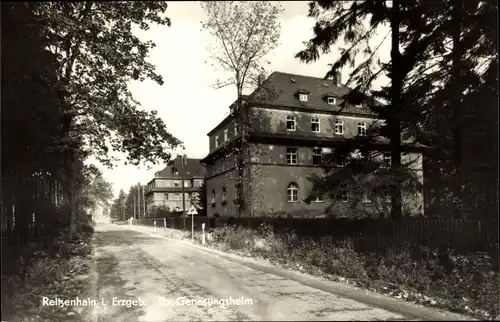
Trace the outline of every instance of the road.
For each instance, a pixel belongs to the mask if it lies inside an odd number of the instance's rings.
[[[94,253],[91,268],[88,297],[96,299],[97,305],[80,307],[80,314],[86,321],[207,321],[310,320],[405,320],[405,316],[359,302],[308,286],[297,281],[277,276],[219,256],[211,252],[181,241],[177,241],[116,225],[102,223],[97,225],[93,245]],[[228,305],[215,305],[218,299],[232,302]],[[207,301],[199,303],[187,302],[194,300]],[[135,300],[137,303],[128,303],[124,300]]]

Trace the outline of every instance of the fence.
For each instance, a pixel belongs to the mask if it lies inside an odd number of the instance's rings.
[[[450,219],[419,217],[408,217],[398,221],[383,219],[332,219],[328,218],[316,219],[292,218],[216,218],[214,227],[220,227],[226,225],[233,225],[253,229],[257,228],[265,222],[272,226],[275,232],[280,233],[292,230],[298,235],[318,238],[329,236],[336,241],[350,239],[358,251],[378,254],[410,248],[414,246],[422,246],[438,250],[453,249],[458,252],[484,251],[497,252],[499,242],[498,221],[494,220],[487,221]]]
[[[151,218],[137,219],[132,222],[136,225],[153,226],[156,220],[156,227],[164,227],[165,220],[168,228],[178,229],[191,231],[192,224],[190,216],[185,219],[185,228],[184,225],[184,219],[181,217],[175,216],[177,217],[169,217]],[[204,216],[194,216],[194,229],[198,231],[202,229],[202,223],[205,223],[205,228],[207,229],[215,226],[215,218],[211,218]]]

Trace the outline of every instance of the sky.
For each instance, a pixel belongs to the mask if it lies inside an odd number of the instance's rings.
[[[156,110],[165,123],[169,132],[185,143],[186,153],[189,158],[203,158],[208,154],[209,144],[207,133],[219,123],[229,113],[229,105],[237,98],[235,85],[215,90],[212,85],[219,78],[225,78],[218,71],[214,71],[206,48],[213,39],[201,26],[204,14],[199,3],[187,1],[168,2],[166,14],[172,21],[171,27],[152,25],[148,31],[141,31],[136,34],[142,40],[151,40],[157,45],[150,53],[148,61],[156,66],[157,73],[163,76],[164,82],[163,87],[151,81],[131,83],[129,87],[135,99],[140,102],[144,110]],[[312,28],[316,20],[308,17],[308,1],[281,1],[284,12],[280,15],[281,29],[280,38],[275,50],[265,57],[271,64],[265,67],[269,72],[278,71],[323,78],[329,69],[328,63],[333,63],[339,52],[333,49],[331,54],[321,56],[318,61],[308,64],[301,62],[293,56],[305,47],[303,43],[313,36]],[[127,193],[130,186],[140,183],[145,184],[154,178],[154,173],[163,169],[165,165],[158,165],[150,169],[128,165],[119,165],[110,170],[90,160],[102,170],[105,179],[112,184],[115,197],[121,188]],[[347,79],[349,70],[342,70],[342,79]],[[172,151],[174,156],[181,151]]]

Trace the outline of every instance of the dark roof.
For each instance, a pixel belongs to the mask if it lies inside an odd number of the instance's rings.
[[[251,95],[242,95],[242,99],[253,105],[263,105],[311,110],[312,111],[321,111],[351,114],[356,114],[375,117],[379,116],[367,107],[358,107],[348,104],[343,104],[342,96],[350,93],[352,89],[342,85],[338,86],[334,84],[334,80],[313,77],[279,72],[273,72]],[[221,127],[228,123],[235,116],[232,113],[224,118],[221,122],[210,131],[207,135],[211,135]],[[298,93],[305,93],[309,94],[307,103],[300,101],[298,97]],[[327,97],[338,97],[337,105],[328,104]],[[379,102],[375,102],[376,105],[383,105]],[[235,102],[230,107],[234,106]]]
[[[179,156],[172,161],[173,164],[167,166],[162,170],[156,173],[155,177],[181,178],[181,174],[186,178],[192,177],[203,178],[205,174],[206,169],[200,163],[201,159],[187,158],[187,164],[182,167],[181,161],[181,157]],[[173,169],[176,168],[179,173],[175,176]]]
[[[325,98],[329,96],[341,97],[351,92],[351,88],[341,85],[337,86],[333,80],[278,72],[273,72],[262,84],[262,85],[253,92],[249,99],[251,104],[257,104],[272,105],[315,110],[351,113],[374,116],[376,114],[366,107],[358,107],[348,104],[344,106],[336,105],[330,105]],[[303,102],[298,100],[297,93],[304,93],[309,92],[308,102]],[[343,103],[340,99],[338,104]]]

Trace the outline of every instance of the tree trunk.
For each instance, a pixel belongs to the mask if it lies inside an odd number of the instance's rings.
[[[463,55],[463,49],[461,43],[461,0],[455,0],[453,4],[452,15],[452,35],[453,43],[452,74],[454,90],[452,91],[453,131],[453,149],[455,177],[454,191],[455,197],[454,207],[455,217],[460,218],[464,215],[463,210],[462,181],[462,152],[463,148],[462,135],[462,115],[461,106],[462,88],[461,83],[462,63],[461,59]]]
[[[240,147],[238,153],[238,185],[237,189],[238,197],[238,213],[239,217],[245,217],[245,205],[246,199],[244,193],[244,181],[245,153],[244,153],[246,137],[245,134],[244,113],[241,98],[242,100],[242,90],[241,85],[239,81],[239,74],[238,71],[236,76],[237,82],[237,93],[236,110],[238,111],[237,115],[239,119],[240,138]]]
[[[391,217],[394,219],[400,219],[402,215],[401,184],[398,172],[401,166],[401,140],[400,103],[403,79],[400,71],[401,55],[399,48],[400,42],[399,38],[400,34],[400,22],[399,1],[393,1],[392,6],[391,28],[392,36],[391,52],[392,70],[391,69],[392,79],[391,108],[388,124],[390,131],[391,159],[391,166],[394,174],[396,174],[394,182],[391,188]]]

